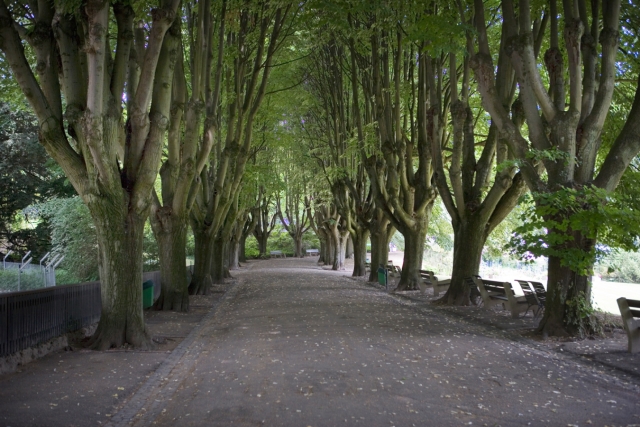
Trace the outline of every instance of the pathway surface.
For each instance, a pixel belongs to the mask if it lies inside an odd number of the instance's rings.
[[[180,362],[166,375],[140,390],[110,424],[144,426],[386,426],[446,426],[475,425],[624,426],[640,424],[640,395],[637,380],[614,376],[556,353],[538,349],[495,328],[470,323],[436,308],[413,306],[363,283],[317,267],[313,259],[285,259],[252,263],[250,269],[236,274],[240,282],[224,297],[217,309],[196,332]]]

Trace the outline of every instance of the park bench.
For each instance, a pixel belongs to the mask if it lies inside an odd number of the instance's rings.
[[[270,257],[277,257],[286,258],[286,255],[281,251],[277,250],[275,251],[270,251]]]
[[[526,294],[523,296],[516,296],[513,290],[512,284],[509,282],[504,282],[505,295],[507,296],[507,303],[511,312],[512,318],[518,318],[519,313],[524,312],[524,316],[531,307],[537,307],[538,305],[537,300],[527,299]]]
[[[534,287],[530,281],[522,280],[516,280],[520,285],[523,291],[526,300],[534,315],[534,319],[537,318],[544,308],[544,304],[538,297],[535,291]],[[544,289],[541,283],[536,282]]]
[[[508,299],[505,293],[504,282],[485,280],[478,276],[472,278],[473,282],[475,283],[483,301],[483,306],[488,309],[496,305],[500,304],[504,306]]]
[[[440,280],[435,275],[433,271],[423,270],[419,270],[420,275],[422,280],[420,284],[420,289],[422,293],[425,293],[427,288],[431,287],[433,290],[434,296],[438,297],[440,292],[446,292],[450,286],[451,280],[449,279]]]
[[[543,309],[545,307],[546,299],[546,290],[544,286],[541,282],[529,281],[529,282],[534,290],[537,298]]]
[[[626,333],[628,338],[628,351],[631,353],[635,353],[640,352],[640,300],[633,300],[622,297],[617,299],[617,301]]]
[[[470,276],[464,279],[465,286],[469,286],[469,296],[471,303],[479,307],[483,305],[483,301],[482,296],[474,279],[475,277],[479,278],[481,277],[476,275],[474,276]]]
[[[474,277],[473,280],[476,284],[484,302],[484,307],[488,309],[496,305],[501,304],[505,310],[508,307],[511,312],[512,318],[517,318],[519,313],[528,311],[530,307],[528,302],[525,297],[516,297],[510,282],[504,282],[488,280],[478,277]]]
[[[309,256],[319,256],[319,250],[317,249],[307,249],[306,251],[306,255]]]

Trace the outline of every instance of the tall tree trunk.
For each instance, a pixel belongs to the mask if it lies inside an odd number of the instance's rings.
[[[416,220],[414,229],[408,229],[403,233],[405,241],[405,249],[401,277],[397,287],[395,291],[414,290],[419,289],[419,285],[421,278],[419,270],[422,268],[422,263],[424,248],[428,226],[428,222],[430,211],[420,220]]]
[[[578,335],[583,336],[597,330],[597,325],[591,314],[591,282],[590,277],[581,275],[562,265],[562,260],[555,256],[548,256],[548,268],[547,295],[545,305],[545,312],[539,326],[539,330],[546,336],[557,336]],[[574,233],[575,238],[574,242],[563,249],[577,251],[590,251],[589,245],[595,244],[592,240],[583,238],[579,233]],[[586,270],[593,271],[593,264]]]
[[[174,216],[170,214],[164,215],[165,209],[160,209],[151,220],[153,230],[158,243],[161,278],[161,295],[154,305],[159,310],[171,310],[184,312],[188,311],[189,305],[186,260],[186,239],[187,229],[186,220]]]
[[[230,241],[227,233],[221,233],[214,241],[214,248],[212,256],[212,264],[211,273],[212,283],[217,284],[223,284],[225,278],[230,278],[229,266],[228,262],[229,258],[229,251]]]
[[[295,234],[297,235],[293,236],[294,244],[294,248],[295,252],[294,256],[300,258],[304,257],[304,254],[302,246],[302,235],[298,233]]]
[[[369,277],[369,282],[377,282],[378,280],[377,270],[380,266],[384,267],[387,265],[389,250],[389,243],[395,230],[390,224],[390,220],[379,210],[376,214],[376,219],[372,220],[370,227],[371,251],[371,269]]]
[[[336,254],[338,250],[336,244],[337,246],[337,241],[331,232],[327,231],[328,238],[327,241],[327,256],[324,261],[324,265],[334,265],[334,259],[336,258]]]
[[[329,236],[323,227],[319,227],[317,231],[318,235],[318,238],[320,242],[319,257],[318,263],[325,265],[329,263],[330,257],[330,248],[331,244]]]
[[[366,252],[366,245],[369,235],[368,229],[358,228],[355,234],[351,236],[353,244],[353,249],[354,269],[352,275],[353,277],[357,277],[366,276],[366,266],[365,268],[367,250]]]
[[[345,257],[349,259],[353,256],[354,252],[354,243],[351,235],[350,234],[348,238],[347,238],[345,254]]]
[[[486,223],[481,221],[475,221],[468,220],[460,222],[457,228],[454,232],[454,250],[451,285],[442,299],[446,304],[459,305],[470,305],[469,293],[469,289],[465,284],[465,278],[478,274],[480,265],[482,252],[487,236],[485,235]]]
[[[229,247],[228,254],[229,252],[228,264],[229,270],[236,270],[240,268],[239,260],[240,240],[242,239],[244,218],[240,217],[243,219],[242,223],[236,222],[236,225],[231,234],[231,240],[229,243]]]
[[[346,248],[346,244],[348,233],[340,230],[337,225],[331,226],[331,235],[332,247],[334,248],[332,260],[332,270],[344,270],[344,264]]]
[[[142,348],[151,348],[152,344],[144,323],[142,303],[142,252],[145,217],[121,208],[128,205],[119,202],[113,204],[110,199],[100,203],[90,203],[89,207],[96,227],[99,251],[99,270],[101,285],[102,311],[98,328],[91,339],[98,350],[105,350],[112,347],[119,347],[126,343]]]
[[[239,243],[238,244],[238,262],[241,263],[245,263],[247,262],[246,251],[246,240],[248,236],[243,234],[240,239]]]
[[[192,228],[194,235],[195,251],[194,268],[192,280],[189,286],[189,293],[192,295],[208,295],[212,282],[211,272],[212,268],[213,250],[214,240],[206,230],[199,230],[194,222]]]
[[[239,257],[239,242],[235,239],[230,242],[229,241],[228,260],[228,270],[236,270],[240,268]]]
[[[238,255],[238,260],[243,263],[247,262],[246,253],[246,240],[250,234],[252,234],[257,222],[257,215],[251,214],[245,221],[244,225],[242,227],[239,240]]]
[[[254,235],[256,239],[258,244],[259,256],[260,258],[264,258],[267,256],[267,252],[268,234],[260,233],[254,233]]]

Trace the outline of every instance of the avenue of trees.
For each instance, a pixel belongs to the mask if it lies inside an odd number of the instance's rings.
[[[397,232],[404,238],[404,264],[397,290],[417,290],[427,237],[433,233],[434,212],[445,212],[453,231],[453,268],[451,286],[438,304],[470,305],[465,278],[478,273],[486,242],[518,205],[523,215],[507,249],[521,258],[549,257],[547,306],[539,330],[545,335],[589,334],[598,328],[590,314],[590,277],[597,259],[612,248],[635,250],[639,245],[637,191],[640,144],[639,40],[640,9],[629,0],[523,0],[309,1],[268,0],[52,1],[0,0],[0,140],[2,177],[20,187],[3,189],[1,240],[7,248],[46,247],[49,221],[44,213],[40,229],[19,232],[7,226],[19,210],[52,198],[77,194],[88,211],[94,231],[103,310],[92,344],[99,350],[128,343],[141,348],[152,346],[144,326],[140,287],[150,226],[156,245],[162,280],[157,310],[188,311],[190,294],[207,294],[214,283],[222,283],[246,258],[247,239],[255,239],[257,256],[268,256],[267,244],[275,228],[289,236],[294,256],[304,256],[304,237],[313,232],[319,244],[321,262],[339,271],[348,255],[354,259],[353,275],[377,280],[376,267],[387,262],[390,238]],[[193,236],[194,272],[188,276],[185,260],[188,237]],[[364,269],[368,255],[373,269]]]

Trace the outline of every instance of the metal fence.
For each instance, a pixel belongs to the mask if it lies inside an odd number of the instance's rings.
[[[99,321],[101,313],[100,281],[77,284],[59,286],[20,292],[0,293],[0,357],[14,353],[39,344],[68,332],[74,331],[93,324]],[[151,280],[154,284],[154,300],[159,297],[161,286],[159,271],[143,272],[143,281]]]
[[[34,257],[30,257],[31,251],[27,252],[20,262],[15,262],[7,261],[7,257],[14,252],[9,250],[2,260],[2,269],[0,272],[0,291],[9,292],[38,289],[44,287],[51,287],[56,285],[55,270],[65,257],[63,254],[57,254],[50,256],[51,252],[46,253],[40,260],[39,264],[32,263]]]
[[[0,356],[5,356],[39,344],[60,335],[91,325],[99,320],[101,311],[100,282],[90,282],[81,284],[61,286],[29,291],[6,293],[0,294]]]

